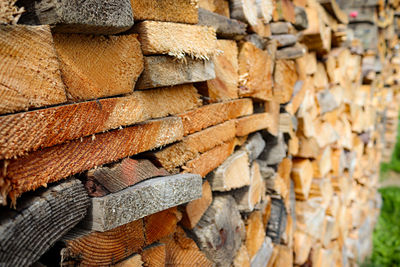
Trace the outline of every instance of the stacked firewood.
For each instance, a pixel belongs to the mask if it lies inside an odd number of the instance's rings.
[[[397,87],[400,81],[399,56],[389,33],[394,26],[382,22],[383,10],[396,10],[397,0],[388,6],[349,0],[344,4],[331,0],[142,0],[36,1],[19,0],[0,5],[0,202],[0,266],[44,265],[49,266],[253,266],[352,266],[365,259],[371,248],[371,235],[379,209],[379,197],[376,190],[382,149],[394,145],[399,98]],[[358,28],[363,23],[375,28],[376,38],[364,36]],[[379,21],[357,20],[363,11],[372,12]],[[373,47],[368,38],[380,41]]]

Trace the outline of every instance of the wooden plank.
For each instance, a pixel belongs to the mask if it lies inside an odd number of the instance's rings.
[[[130,2],[129,0],[110,0],[102,1],[92,0],[81,2],[77,2],[66,0],[50,0],[45,2],[37,0],[33,1],[29,0],[22,0],[18,3],[24,7],[26,11],[21,18],[19,22],[24,24],[39,25],[56,25],[55,30],[61,32],[96,34],[116,34],[127,30],[132,27],[134,22]]]
[[[261,100],[272,100],[272,77],[273,63],[272,58],[267,51],[264,51],[258,48],[250,42],[246,42],[241,45],[239,53],[239,74],[240,80],[239,95],[242,97],[249,96]]]
[[[252,114],[253,112],[253,105],[251,99],[242,99],[238,100],[229,101],[222,103],[217,103],[203,106],[192,111],[187,112],[179,115],[182,119],[184,130],[184,136],[199,131],[203,129],[223,122],[229,120],[239,117]]]
[[[0,261],[3,266],[29,266],[35,262],[59,239],[73,227],[85,216],[87,207],[89,206],[89,199],[83,186],[79,180],[75,179],[71,179],[62,183],[50,186],[46,189],[37,191],[33,194],[24,196],[15,210],[7,208],[2,208],[2,215],[0,221]]]
[[[166,248],[165,244],[156,244],[144,249],[142,253],[141,252],[143,263],[144,261],[145,266],[150,267],[156,267],[165,266],[166,256]]]
[[[181,142],[173,144],[157,152],[153,155],[160,164],[169,171],[173,171],[176,167],[181,166],[186,162],[196,157],[201,153],[203,153],[217,146],[234,138],[236,133],[236,128],[234,119],[229,121],[225,122],[190,135],[184,138]]]
[[[221,38],[233,39],[237,36],[241,36],[246,34],[246,24],[237,20],[221,15],[211,12],[202,8],[199,8],[199,25],[209,26],[214,28],[218,37]]]
[[[69,176],[97,166],[115,161],[119,159],[155,148],[182,139],[183,134],[182,119],[173,117],[162,119],[149,121],[138,125],[95,135],[96,136],[87,137],[34,152],[26,156],[0,163],[1,165],[6,164],[8,168],[1,174],[0,179],[3,183],[1,187],[1,191],[9,195],[14,203],[19,195],[24,192],[35,189],[48,183],[56,181]]]
[[[53,34],[56,51],[60,60],[60,64],[63,80],[67,86],[66,90],[70,99],[75,100],[85,100],[128,93],[132,92],[136,82],[143,69],[143,57],[141,52],[140,45],[136,35],[106,36],[95,36],[76,34]]]
[[[208,181],[205,181],[202,186],[202,197],[196,200],[189,202],[184,208],[183,216],[181,222],[181,223],[185,228],[189,229],[193,229],[206,211],[212,202],[212,193],[210,185]]]
[[[194,159],[187,162],[183,168],[186,172],[198,174],[204,177],[210,172],[217,167],[223,163],[229,155],[231,155],[234,149],[235,145],[235,141],[233,138],[232,140],[224,143],[200,155]]]
[[[86,229],[104,232],[133,221],[169,208],[200,198],[201,194],[202,181],[200,175],[186,174],[175,175],[150,179],[143,182],[127,188],[121,191],[107,195],[103,197],[99,197],[91,198],[91,205],[85,218],[82,226]]]
[[[57,104],[66,102],[65,87],[62,81],[55,49],[49,26],[7,26],[1,25],[0,30],[0,113],[1,114],[24,110],[31,108]],[[24,54],[19,52],[24,50]]]
[[[271,121],[271,117],[269,113],[261,113],[252,115],[237,119],[237,123],[236,128],[237,130],[236,135],[239,136],[245,136],[253,132],[254,132],[265,129],[266,130],[270,129]]]
[[[144,70],[142,74],[139,78],[136,84],[136,89],[146,89],[188,83],[199,82],[209,80],[215,78],[215,73],[213,61],[195,60],[196,59],[185,58],[185,60],[177,60],[173,57],[167,56],[146,56],[144,59]]]
[[[228,195],[224,196],[215,196],[213,202],[194,229],[192,230],[197,243],[206,256],[219,266],[229,266],[241,245],[241,241],[245,231],[243,222],[236,206],[234,199]]]
[[[187,58],[208,60],[211,59],[216,52],[216,34],[214,28],[197,25],[191,25],[168,22],[144,21],[134,26],[133,30],[139,34],[138,38],[144,55],[161,55],[159,54],[169,55],[181,59]]]
[[[145,20],[164,21],[185,23],[192,24],[196,24],[198,21],[198,11],[197,2],[190,0],[177,0],[173,1],[163,0],[162,1],[156,0],[143,0],[139,1],[131,0],[133,14],[135,21],[141,20]]]
[[[201,104],[196,90],[192,85],[188,84],[154,90],[138,91],[123,97],[103,99],[100,100],[60,106],[4,116],[0,116],[0,159],[9,159],[40,148],[48,147],[63,143],[67,141],[117,128],[121,126],[126,126],[150,119],[157,118],[180,113],[196,108]]]
[[[198,87],[200,93],[204,95],[214,101],[221,100],[226,100],[238,98],[238,87],[239,79],[238,68],[239,70],[238,61],[238,48],[236,42],[231,40],[217,40],[217,48],[220,54],[214,56],[213,59],[216,77],[217,78],[205,82],[203,86]]]
[[[298,77],[295,64],[293,60],[287,60],[281,59],[276,61],[275,66],[274,76],[274,80],[273,97],[275,101],[281,104],[289,102],[292,96],[294,87]]]

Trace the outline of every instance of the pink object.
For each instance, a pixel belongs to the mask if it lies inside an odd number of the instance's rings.
[[[356,18],[358,15],[358,11],[352,11],[350,14],[350,15],[352,18]]]

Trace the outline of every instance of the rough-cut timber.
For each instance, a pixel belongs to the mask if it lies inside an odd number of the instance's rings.
[[[259,131],[264,129],[267,130],[269,129],[272,121],[271,117],[269,113],[258,113],[260,114],[256,114],[237,119],[236,132],[237,130],[236,135],[239,136],[245,136],[253,132]]]
[[[241,99],[239,100],[228,101],[223,103],[217,103],[203,106],[192,111],[187,112],[179,115],[182,119],[184,130],[184,136],[199,131],[203,129],[223,122],[232,119],[252,114],[253,112],[253,105],[251,99]]]
[[[267,51],[264,51],[258,48],[250,42],[246,42],[240,47],[239,56],[239,95],[242,97],[248,96],[264,101],[272,99],[272,76],[273,62],[271,57]]]
[[[217,40],[217,48],[220,54],[214,56],[213,59],[215,71],[216,78],[208,81],[203,84],[203,86],[199,86],[199,92],[208,97],[212,100],[226,100],[238,98],[238,84],[239,80],[238,71],[238,50],[236,42],[231,40]]]
[[[95,36],[76,34],[54,34],[54,41],[57,53],[60,60],[60,64],[63,80],[67,87],[66,89],[68,97],[74,100],[85,100],[128,93],[132,92],[136,82],[143,69],[143,57],[141,51],[139,42],[136,35],[107,36]]]
[[[296,69],[295,62],[291,60],[287,60],[281,59],[282,60],[277,60],[275,64],[274,79],[273,97],[275,101],[281,104],[289,102],[292,96],[294,87],[298,77]]]
[[[60,106],[4,116],[0,116],[0,159],[9,159],[15,156],[21,156],[26,152],[34,151],[40,148],[49,147],[71,140],[116,128],[133,124],[147,120],[181,113],[198,107],[201,103],[199,96],[195,88],[191,84],[151,90],[139,91],[134,92],[130,95],[122,97],[102,99],[100,100]]]
[[[182,165],[186,162],[196,157],[199,153],[203,153],[217,146],[234,138],[236,134],[235,121],[231,120],[226,122],[225,122],[190,135],[184,138],[181,142],[173,144],[154,154],[154,156],[163,167],[170,171],[177,167]]]
[[[212,193],[210,185],[208,181],[205,181],[202,186],[202,197],[199,199],[190,202],[184,207],[184,211],[181,223],[185,228],[189,229],[193,229],[206,211],[212,202]]]
[[[0,30],[0,114],[24,110],[31,108],[62,103],[66,101],[65,87],[61,79],[57,57],[49,26],[9,26],[1,25]]]
[[[213,191],[229,191],[233,189],[242,187],[250,185],[250,180],[249,159],[248,154],[244,151],[237,151],[226,159],[224,163],[221,165],[210,175],[209,180]]]
[[[239,212],[238,212],[235,201],[231,196],[227,195],[228,196],[218,196],[214,197],[213,202],[194,229],[193,228],[193,233],[201,250],[205,252],[206,256],[219,266],[224,267],[229,266],[241,245],[241,241],[244,236],[244,225]]]
[[[232,153],[234,149],[235,145],[235,139],[224,143],[200,155],[194,159],[187,162],[183,168],[190,173],[200,174],[203,178],[210,172],[214,169],[222,164]]]
[[[21,18],[19,23],[35,25],[48,25],[46,24],[56,25],[55,30],[60,32],[96,34],[114,34],[125,31],[132,27],[134,23],[131,6],[129,0],[91,0],[82,2],[66,0],[53,0],[43,1],[37,0],[33,1],[29,0],[22,0],[18,3],[25,7],[26,11]]]
[[[215,78],[215,73],[213,61],[205,60],[197,60],[189,58],[185,58],[184,60],[178,60],[173,57],[167,56],[146,56],[144,59],[144,70],[142,74],[139,78],[136,84],[136,89],[146,89],[188,83],[205,81]]]
[[[186,57],[198,59],[209,60],[216,52],[216,34],[214,29],[210,27],[197,25],[191,25],[167,22],[145,21],[134,26],[134,31],[138,33],[141,46],[144,55],[156,55],[163,54],[173,56],[179,59],[183,59]]]
[[[7,169],[1,173],[0,180],[2,184],[1,191],[5,194],[9,193],[9,195],[13,201],[22,193],[61,179],[66,177],[100,165],[112,162],[125,157],[139,153],[182,139],[183,134],[182,119],[173,117],[157,120],[153,120],[120,130],[116,130],[83,138],[66,143],[41,150],[20,158],[0,163],[2,165],[7,164]]]
[[[126,158],[121,162],[109,167],[102,167],[93,169],[88,172],[88,179],[94,179],[107,189],[109,192],[114,193],[153,177],[162,176],[168,176],[169,174],[166,170],[162,168],[158,168],[152,163],[148,160],[144,159],[134,160],[136,159]]]
[[[229,17],[223,16],[209,11],[201,8],[199,8],[199,25],[209,26],[214,28],[218,37],[223,38],[233,39],[237,36],[246,35],[246,24],[234,19],[229,19]]]
[[[42,254],[46,252],[51,246],[82,219],[85,215],[89,202],[88,197],[84,188],[80,181],[75,179],[71,179],[60,184],[53,185],[44,190],[39,190],[29,196],[24,196],[15,210],[11,209],[3,209],[0,221],[0,264],[6,266],[29,266],[38,260]]]
[[[179,174],[177,175],[155,178],[151,179],[127,188],[121,191],[101,197],[91,198],[91,204],[84,222],[83,227],[92,230],[103,232],[144,217],[175,206],[197,199],[201,197],[202,180],[199,175],[187,174]]]
[[[197,2],[192,0],[141,0],[139,1],[135,0],[131,0],[133,14],[135,21],[141,20],[145,20],[164,21],[185,23],[192,24],[196,24],[198,21],[198,11]]]

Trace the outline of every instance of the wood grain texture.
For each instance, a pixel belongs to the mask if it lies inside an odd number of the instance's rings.
[[[120,262],[114,265],[116,267],[142,267],[143,265],[143,263],[141,255],[137,254],[136,254],[131,257]]]
[[[274,78],[274,82],[273,97],[275,101],[281,104],[289,102],[291,98],[293,93],[293,89],[298,77],[294,61],[281,59],[276,61],[275,65]]]
[[[141,252],[142,258],[142,259],[146,267],[160,267],[165,266],[166,256],[166,248],[165,244],[156,244],[144,249],[142,253]]]
[[[187,136],[180,142],[171,145],[154,154],[154,156],[161,165],[169,171],[173,171],[177,167],[182,165],[186,162],[196,157],[201,153],[203,153],[217,146],[234,138],[236,133],[235,123],[234,119],[220,124],[207,128],[199,132]]]
[[[273,250],[273,246],[270,238],[269,237],[265,237],[264,241],[261,247],[253,258],[251,262],[251,267],[262,267],[269,266],[265,264],[269,264],[272,257]]]
[[[230,17],[229,2],[228,0],[199,0],[198,2],[199,6],[199,10],[200,12],[200,8],[216,14],[221,15],[228,18]]]
[[[55,49],[49,26],[8,26],[2,25],[0,28],[0,114],[24,110],[31,108],[62,103],[66,101],[65,87],[62,81]]]
[[[267,51],[264,51],[258,48],[250,42],[246,42],[241,45],[239,52],[239,95],[242,97],[250,97],[265,101],[272,99],[272,84],[273,80],[272,77],[273,63],[272,58]]]
[[[234,19],[230,19],[228,17],[211,12],[202,8],[199,8],[199,25],[209,26],[214,28],[218,37],[223,38],[232,39],[239,35],[246,35],[246,24]]]
[[[116,128],[133,124],[147,120],[181,113],[198,107],[201,103],[197,92],[193,85],[188,84],[171,87],[142,91],[137,91],[127,96],[60,106],[4,116],[0,116],[0,159],[9,159],[37,149],[56,145],[71,140]]]
[[[0,264],[6,266],[27,266],[32,264],[38,260],[52,245],[74,226],[85,216],[89,201],[86,191],[80,181],[76,179],[71,179],[62,183],[50,186],[46,189],[36,191],[34,194],[24,196],[15,210],[7,208],[2,208],[2,215],[0,221]]]
[[[136,85],[136,89],[146,89],[188,83],[199,82],[214,79],[215,77],[214,63],[211,61],[198,60],[187,58],[183,60],[177,60],[173,57],[167,56],[146,56],[144,59],[144,70]]]
[[[132,27],[134,23],[131,6],[129,0],[108,0],[104,1],[92,0],[80,2],[65,0],[34,1],[28,0],[23,0],[18,2],[27,10],[19,21],[24,24],[39,25],[45,25],[50,24],[54,26],[56,31],[62,32],[94,34],[114,34],[125,31]]]
[[[63,144],[37,151],[20,158],[0,163],[8,165],[6,169],[1,175],[0,180],[4,183],[0,188],[4,195],[9,195],[14,202],[19,195],[24,192],[35,189],[46,184],[103,164],[110,163],[119,159],[155,148],[182,139],[183,133],[182,120],[179,118],[172,117],[158,120],[153,120],[120,130],[116,130],[100,134],[90,137],[86,137]]]
[[[134,26],[134,31],[139,34],[138,38],[144,55],[159,55],[161,54],[173,56],[179,59],[190,58],[206,60],[211,59],[216,52],[216,34],[214,29],[210,27],[198,25],[190,25],[178,23],[149,21],[144,21]]]
[[[265,238],[265,231],[264,226],[262,220],[262,216],[260,211],[253,211],[249,216],[245,222],[246,232],[246,238],[245,245],[247,249],[250,259],[253,259],[254,257],[261,248],[264,242]]]
[[[95,36],[76,34],[54,34],[54,40],[57,53],[59,57],[62,75],[63,80],[67,86],[66,90],[69,98],[73,100],[85,100],[128,93],[132,92],[136,82],[143,69],[143,58],[139,42],[136,35],[106,36]]]
[[[131,0],[132,9],[134,18],[136,21],[141,20],[147,20],[164,21],[185,23],[192,24],[197,24],[198,20],[198,9],[196,1],[188,0],[142,0],[141,1]]]
[[[266,144],[260,133],[256,133],[252,135],[251,135],[241,148],[243,150],[247,152],[249,159],[250,162],[256,160],[265,148]]]
[[[224,162],[228,156],[232,154],[235,146],[235,141],[233,138],[232,140],[224,143],[200,155],[194,159],[187,162],[183,168],[186,172],[198,174],[204,177],[210,172]]]
[[[146,240],[146,244],[152,244],[167,236],[171,236],[177,229],[177,223],[182,219],[182,215],[180,211],[179,212],[177,207],[173,207],[151,215],[144,218],[145,234]]]
[[[268,130],[271,126],[272,119],[269,113],[258,113],[260,114],[255,114],[244,117],[237,119],[237,123],[236,128],[237,130],[236,135],[239,136],[245,136],[249,134],[263,129]]]
[[[182,119],[184,130],[184,134],[185,136],[201,130],[208,127],[239,117],[252,114],[253,112],[253,105],[251,99],[242,99],[238,100],[229,101],[222,103],[217,103],[203,106],[194,110],[178,115]]]
[[[91,198],[91,205],[85,218],[82,227],[91,230],[104,232],[133,221],[169,208],[200,198],[202,190],[202,181],[200,175],[186,174],[179,174],[177,175],[155,178],[151,179],[127,188],[121,191],[101,197]]]

